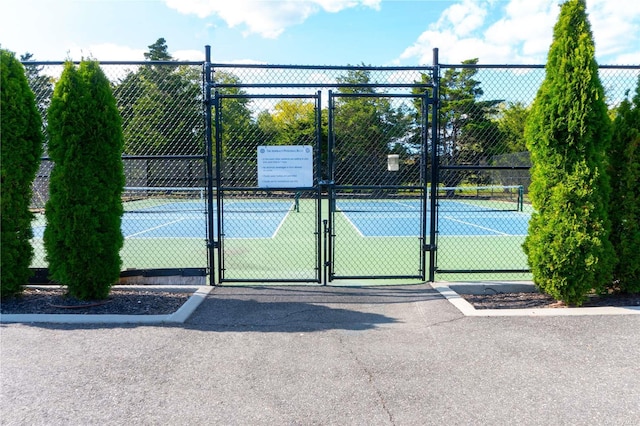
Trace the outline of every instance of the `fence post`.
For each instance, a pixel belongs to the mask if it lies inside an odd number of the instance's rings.
[[[430,178],[431,182],[430,188],[430,240],[429,267],[428,282],[435,282],[436,256],[437,245],[436,240],[437,214],[437,202],[439,174],[439,158],[438,154],[439,138],[438,126],[439,116],[439,69],[438,48],[433,48],[433,98],[432,109],[431,132],[431,174]]]
[[[212,106],[211,89],[211,56],[210,45],[205,45],[205,61],[203,69],[204,75],[204,94],[206,153],[206,163],[207,207],[207,246],[208,266],[210,278],[210,285],[215,285],[215,253],[214,212],[213,193],[214,189],[213,180],[213,159],[212,126],[212,117],[211,110]]]

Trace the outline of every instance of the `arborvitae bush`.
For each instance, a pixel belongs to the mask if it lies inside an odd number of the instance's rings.
[[[121,200],[124,183],[124,175],[121,157],[123,140],[120,117],[110,84],[96,61],[83,61],[77,69],[72,63],[66,63],[60,79],[55,88],[48,114],[48,128],[50,136],[49,154],[54,163],[50,178],[50,197],[46,206],[47,226],[43,235],[51,279],[67,286],[70,295],[82,299],[102,299],[107,297],[113,284],[118,280],[121,266],[120,250],[124,244],[120,226],[123,210]]]
[[[613,289],[624,292],[635,293],[640,292],[640,78],[638,78],[637,87],[631,103],[627,98],[621,104],[613,124],[613,134],[610,152],[610,173],[612,185],[609,213],[612,224],[611,241],[616,252],[617,261],[614,271],[614,278]]]
[[[555,26],[553,40],[548,56],[545,79],[537,94],[527,125],[525,137],[532,161],[532,179],[530,195],[535,211],[530,221],[528,235],[523,246],[533,273],[534,282],[541,290],[557,299],[573,305],[580,305],[589,291],[600,291],[611,281],[614,253],[609,237],[608,203],[610,192],[605,153],[611,138],[611,127],[594,53],[595,49],[584,0],[568,0],[563,4],[558,21]]]
[[[0,199],[1,211],[0,221],[1,242],[0,254],[1,286],[0,290],[3,297],[20,293],[31,274],[29,268],[34,253],[30,241],[33,235],[31,225],[33,215],[29,209],[32,193],[32,184],[39,166],[42,149],[42,121],[36,106],[34,94],[29,87],[23,66],[15,57],[13,53],[0,49],[0,78],[1,180]]]

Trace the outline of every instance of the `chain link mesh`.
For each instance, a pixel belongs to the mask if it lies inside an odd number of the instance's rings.
[[[424,248],[413,233],[405,250],[400,242],[406,229],[400,210],[425,197],[424,191],[410,188],[430,186],[432,138],[438,138],[437,276],[439,280],[465,277],[486,278],[529,278],[527,263],[521,248],[531,208],[527,196],[530,160],[523,138],[524,123],[545,73],[543,66],[440,66],[439,113],[425,117],[418,95],[433,93],[431,67],[390,67],[264,66],[213,64],[213,88],[220,96],[220,137],[218,196],[234,215],[247,215],[235,225],[225,221],[220,232],[225,238],[219,259],[227,278],[316,279],[319,259],[336,262],[336,275],[388,275],[380,266],[384,258],[413,275],[421,267],[412,256]],[[101,65],[111,82],[122,115],[125,144],[123,159],[126,176],[123,267],[137,269],[207,267],[205,121],[203,117],[203,76],[201,63],[166,63],[144,62]],[[317,190],[246,191],[257,186],[257,147],[263,145],[308,145],[314,148],[314,186],[332,178],[341,189],[335,196],[336,201],[376,200],[377,215],[392,218],[358,217],[351,213],[336,213],[331,231],[342,248],[325,257],[319,213],[330,210],[327,199],[319,203]],[[27,75],[43,118],[46,145],[46,111],[63,64],[26,62]],[[636,86],[640,67],[602,66],[599,71],[611,111]],[[46,158],[46,152],[33,187],[33,210],[43,213],[47,201],[49,177],[53,164]],[[34,267],[47,267],[41,240],[45,223],[42,213],[34,221]],[[277,231],[283,238],[276,248],[268,243],[272,236],[253,235],[249,227],[271,229],[270,222],[278,222]],[[336,101],[333,116],[333,151],[329,152],[329,90]],[[427,227],[432,213],[425,208],[413,221]],[[380,186],[380,189],[347,189],[348,186]],[[246,255],[251,239],[256,255]],[[312,98],[319,90],[319,112]],[[437,120],[437,136],[432,133],[431,122]],[[397,171],[389,171],[393,161],[397,162]]]
[[[220,178],[217,189],[220,200],[220,279],[233,281],[244,280],[280,280],[319,281],[318,257],[319,253],[318,207],[314,200],[318,198],[316,190],[273,190],[259,189],[258,154],[260,148],[271,146],[299,146],[308,149],[313,163],[318,151],[315,98],[289,98],[285,95],[277,98],[263,98],[236,93],[234,98],[218,94],[217,110],[219,154],[218,163]],[[318,183],[315,175],[307,187]]]
[[[206,203],[201,194],[205,187],[205,156],[202,84],[202,64],[196,63],[157,64],[149,63],[100,64],[106,76],[111,82],[121,115],[125,144],[123,163],[126,179],[123,201],[125,211],[122,228],[125,239],[122,255],[124,269],[207,268],[206,243]],[[34,224],[34,240],[35,254],[32,267],[44,269],[47,265],[42,243],[42,236],[46,223],[43,215],[49,192],[49,178],[53,164],[46,156],[46,114],[56,82],[62,73],[63,63],[25,63],[28,78],[39,109],[44,119],[45,155],[33,186],[32,209],[39,213]]]
[[[443,66],[441,70],[441,101],[439,118],[440,138],[440,184],[453,188],[443,194],[438,224],[437,278],[446,280],[466,278],[494,279],[498,277],[517,279],[530,278],[528,273],[499,273],[503,271],[528,270],[527,261],[521,247],[527,232],[528,218],[532,211],[527,194],[530,179],[529,174],[530,158],[525,146],[524,127],[532,103],[545,76],[544,66],[472,66]],[[501,187],[522,187],[523,207],[516,213],[503,214],[489,209],[460,216],[450,216],[443,207],[455,203],[469,203],[497,199],[495,194],[474,195],[474,187],[490,186],[499,192]],[[626,91],[634,88],[640,73],[640,67],[613,67],[600,67],[600,77],[606,92],[608,106],[613,111],[624,97]],[[452,272],[469,271],[466,275]]]

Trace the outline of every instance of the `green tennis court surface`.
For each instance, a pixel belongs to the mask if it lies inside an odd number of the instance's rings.
[[[224,205],[223,239],[225,267],[228,271],[228,279],[272,279],[276,277],[313,280],[316,275],[318,247],[324,251],[323,229],[317,229],[316,202],[312,199],[299,200],[299,212],[291,199],[228,200]],[[338,200],[333,221],[333,257],[335,273],[357,275],[395,274],[402,270],[417,275],[420,267],[416,255],[420,249],[421,226],[430,224],[430,211],[423,218],[421,200]],[[513,210],[512,205],[501,206],[481,200],[460,201],[440,200],[438,223],[438,268],[443,269],[526,269],[526,261],[521,246],[526,234],[530,212]],[[122,253],[124,269],[207,267],[206,228],[207,221],[205,199],[199,196],[186,199],[164,199],[157,197],[126,202],[122,225],[125,244]],[[33,267],[46,267],[42,239],[45,225],[43,216],[39,215],[33,226],[36,254]],[[214,235],[218,235],[218,212],[215,212]],[[328,205],[325,200],[322,205],[323,217],[327,217]],[[471,249],[475,252],[475,256],[461,255]]]

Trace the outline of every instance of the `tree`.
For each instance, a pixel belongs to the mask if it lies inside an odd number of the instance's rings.
[[[144,53],[145,60],[156,61],[170,61],[174,59],[168,51],[168,47],[165,39],[161,37],[154,43],[148,46],[149,51]]]
[[[568,0],[562,5],[559,18],[554,28],[553,39],[548,55],[545,78],[537,94],[526,129],[526,141],[532,158],[532,179],[530,195],[535,211],[530,220],[528,234],[523,246],[533,273],[534,282],[542,291],[569,304],[580,305],[590,290],[601,291],[606,283],[611,282],[614,254],[609,238],[609,222],[607,211],[610,187],[606,169],[605,154],[611,138],[610,123],[604,98],[604,91],[598,75],[598,67],[594,57],[595,49],[584,0]]]
[[[364,185],[386,184],[385,180],[388,176],[387,169],[387,156],[396,144],[406,139],[412,130],[413,117],[408,106],[404,104],[394,106],[389,98],[382,93],[378,93],[370,86],[372,82],[370,70],[364,69],[350,69],[345,76],[338,77],[337,82],[342,85],[337,91],[345,97],[338,96],[335,103],[334,122],[335,144],[334,148],[335,176],[336,182],[342,185],[357,184]]]
[[[131,71],[114,89],[123,121],[123,129],[125,140],[125,153],[133,155],[196,155],[204,153],[204,126],[202,110],[201,76],[198,70],[178,65],[150,63],[141,67],[135,72]],[[144,54],[146,61],[173,61],[164,38],[160,38],[149,47],[149,51]]]
[[[614,270],[614,289],[624,292],[633,293],[640,293],[640,139],[640,76],[632,101],[625,99],[618,109],[616,118],[613,123],[613,133],[611,147],[609,151],[610,165],[610,173],[612,185],[611,197],[609,203],[609,213],[612,224],[612,229],[610,239],[616,252],[617,261]]]
[[[493,155],[505,153],[505,148],[500,139],[500,134],[495,118],[502,100],[480,100],[484,93],[481,87],[481,82],[475,79],[478,69],[472,66],[477,64],[478,58],[463,60],[461,68],[448,68],[440,81],[439,94],[440,104],[439,113],[437,119],[439,123],[439,138],[438,153],[440,160],[440,164],[452,166],[463,165],[477,165],[486,164]],[[472,175],[469,171],[453,170],[441,171],[440,181],[447,187],[457,187],[461,182],[475,180],[476,184],[481,177]],[[420,83],[427,83],[432,82],[432,77],[427,74],[422,74]]]
[[[314,144],[316,137],[316,111],[315,104],[310,102],[298,99],[292,100],[281,100],[274,106],[273,121],[278,133],[276,144],[281,145],[289,145]]]
[[[492,166],[523,166],[530,167],[530,156],[527,150],[524,134],[525,134],[525,125],[531,109],[519,102],[500,105],[498,113],[495,120],[499,133],[498,137],[499,139],[498,146],[503,147],[505,151],[494,155],[490,158],[489,163]],[[502,169],[500,170],[491,170],[491,175],[492,183],[503,185],[522,185],[525,189],[529,187],[530,181],[529,170],[516,170]]]
[[[42,74],[43,67],[26,63],[28,64],[23,64],[29,85],[34,94],[37,94],[36,99],[36,104],[42,118],[46,116],[46,112],[49,106],[51,97],[53,93],[53,81],[52,77]],[[25,62],[32,61],[33,55],[28,52],[20,56],[20,61]]]
[[[526,151],[525,130],[525,125],[531,109],[519,102],[500,105],[498,116],[496,120],[497,127],[500,133],[501,144],[506,150],[497,154],[522,152]]]
[[[108,296],[111,286],[118,280],[121,266],[120,251],[123,245],[123,237],[121,231],[121,219],[123,212],[121,197],[124,185],[124,175],[121,157],[123,146],[123,137],[120,117],[109,82],[96,61],[83,61],[77,69],[70,61],[66,63],[62,74],[55,88],[48,114],[50,140],[49,153],[54,165],[50,179],[50,197],[46,207],[47,226],[43,235],[51,279],[67,286],[69,295],[81,299],[103,299]]]
[[[0,145],[1,156],[0,229],[1,238],[0,267],[2,274],[0,282],[0,293],[2,297],[19,294],[31,274],[29,267],[34,254],[30,241],[33,236],[31,225],[33,215],[29,209],[32,192],[31,186],[39,166],[43,140],[41,118],[36,106],[35,97],[29,86],[24,68],[11,52],[0,49],[0,124],[2,138]]]

